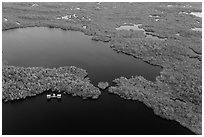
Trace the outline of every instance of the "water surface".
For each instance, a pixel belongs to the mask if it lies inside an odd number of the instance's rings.
[[[141,28],[138,27],[142,25],[143,24],[141,24],[132,24],[128,25],[123,25],[115,29],[118,30],[135,30],[140,31],[138,30],[145,31]]]
[[[9,64],[17,66],[22,66],[26,67],[31,66],[40,66],[54,68],[52,67],[69,66],[73,65],[75,66],[87,70],[91,81],[95,84],[101,81],[106,81],[111,82],[112,80],[121,76],[129,77],[137,75],[142,75],[147,79],[153,81],[155,80],[156,76],[158,76],[161,68],[157,66],[153,66],[144,62],[143,61],[124,54],[119,54],[111,49],[108,44],[100,42],[92,41],[90,37],[83,34],[84,33],[73,31],[63,31],[59,29],[53,29],[41,27],[40,28],[34,27],[36,28],[28,28],[12,30],[7,31],[3,33],[3,60],[7,60]]]
[[[144,34],[146,38],[154,40],[162,40],[163,42],[164,39],[158,37],[152,33],[148,32],[146,32],[143,28],[139,28],[139,26],[143,25],[141,24],[137,24],[127,23],[123,23],[125,24],[115,29],[119,31],[120,30],[129,30],[127,31],[131,30],[138,31],[143,31]],[[157,21],[160,19],[155,19]]]
[[[55,100],[47,101],[46,98],[46,93],[44,93],[35,97],[24,100],[11,103],[3,103],[2,124],[2,128],[3,134],[31,134],[44,135],[42,134],[50,135],[59,134],[57,135],[70,134],[75,134],[79,135],[84,134],[93,134],[97,135],[102,134],[112,134],[116,135],[123,134],[194,134],[187,129],[179,125],[177,122],[164,119],[158,116],[154,115],[153,111],[149,108],[147,108],[144,104],[137,101],[124,100],[116,95],[109,94],[104,90],[102,96],[97,100],[84,100],[78,97],[74,97],[66,95],[62,95],[62,100],[60,101]]]
[[[190,30],[197,31],[202,31],[202,28],[193,28]]]
[[[194,15],[194,16],[202,18],[202,12],[191,12],[190,14]]]
[[[161,118],[155,115],[151,109],[146,107],[143,103],[136,101],[125,100],[116,95],[108,94],[107,90],[104,90],[98,100],[84,100],[78,97],[72,97],[68,95],[63,95],[61,101],[54,100],[48,101],[46,99],[46,93],[27,99],[10,103],[3,103],[2,108],[2,128],[3,134],[193,134],[193,133],[176,122]],[[108,44],[100,42],[92,41],[90,37],[80,32],[68,31],[63,31],[59,29],[42,28],[28,28],[12,30],[3,32],[3,60],[7,60],[11,65],[28,67],[29,66],[40,66],[53,68],[54,67],[73,65],[87,70],[92,83],[96,86],[99,81],[106,81],[110,82],[114,79],[121,76],[129,77],[133,75],[143,75],[146,79],[154,81],[156,76],[158,75],[162,68],[150,65],[138,59],[122,54],[118,54],[111,49]]]

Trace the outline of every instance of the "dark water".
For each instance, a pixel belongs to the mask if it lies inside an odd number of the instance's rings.
[[[121,98],[116,95],[109,94],[105,91],[98,100],[84,100],[78,97],[74,97],[65,95],[62,96],[62,100],[60,101],[55,100],[47,101],[45,93],[41,95],[28,99],[22,101],[18,101],[13,103],[3,103],[3,120],[2,118],[3,124],[3,134],[191,134],[193,133],[181,126],[176,122],[163,119],[155,115],[150,108],[148,108],[141,103],[136,101],[125,100]]]
[[[143,75],[146,79],[154,81],[156,76],[158,76],[161,68],[150,65],[140,60],[123,54],[119,54],[111,49],[108,45],[101,42],[92,41],[90,37],[83,34],[84,33],[73,31],[63,31],[59,29],[39,28],[35,28],[30,28],[11,30],[3,33],[3,60],[7,60],[9,64],[20,66],[39,66],[50,67],[50,68],[62,66],[73,65],[77,67],[83,68],[87,70],[91,80],[95,84],[101,81],[106,81],[110,82],[114,79],[123,76],[129,77],[133,75]]]
[[[84,100],[78,97],[72,97],[64,94],[61,101],[53,100],[47,102],[46,97],[46,93],[25,100],[2,104],[2,128],[3,134],[194,134],[187,129],[181,126],[177,122],[166,120],[154,115],[153,111],[140,102],[125,100],[115,95],[109,94],[104,90],[98,100]],[[63,31],[58,29],[40,28],[27,28],[25,29],[20,29],[3,32],[3,60],[7,60],[11,65],[22,66],[34,66],[55,67],[71,65],[86,69],[92,82],[95,86],[100,81],[106,81],[110,82],[115,78],[122,76],[130,77],[132,75],[143,75],[146,79],[154,81],[156,76],[160,74],[161,68],[150,65],[126,55],[116,53],[107,46],[109,45],[99,42],[91,41],[90,37],[86,36],[79,32]]]

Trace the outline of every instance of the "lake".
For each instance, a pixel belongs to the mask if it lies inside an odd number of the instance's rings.
[[[96,100],[89,99],[85,100],[79,97],[74,97],[67,95],[63,95],[61,101],[54,100],[48,101],[46,99],[46,93],[30,98],[24,100],[5,103],[2,103],[2,128],[3,134],[87,134],[194,134],[189,130],[182,126],[177,122],[168,120],[155,115],[151,109],[147,107],[142,103],[135,101],[125,100],[116,95],[109,94],[107,90],[103,90],[101,96]],[[140,75],[144,77],[148,80],[154,81],[161,71],[160,67],[151,65],[127,55],[120,54],[112,50],[107,43],[92,41],[90,36],[87,36],[80,32],[70,31],[65,31],[58,29],[53,29],[42,27],[34,27],[32,28],[26,28],[4,31],[2,35],[3,60],[7,60],[10,65],[29,67],[27,66],[40,66],[52,68],[62,66],[68,66],[73,65],[77,67],[82,68],[88,71],[88,75],[92,83],[96,86],[98,82],[103,81],[111,82],[114,79],[123,76],[128,78],[135,75]]]
[[[121,76],[130,77],[133,75],[142,75],[147,79],[153,81],[155,80],[156,76],[158,76],[161,69],[160,67],[153,66],[142,61],[121,53],[119,54],[111,49],[106,43],[98,42],[91,40],[91,36],[87,36],[80,32],[72,31],[65,31],[58,29],[53,29],[41,27],[27,28],[12,30],[7,31],[3,33],[3,60],[7,60],[9,64],[17,66],[22,66],[26,67],[31,66],[40,66],[52,68],[62,66],[67,66],[73,65],[77,67],[82,68],[88,71],[89,77],[94,84],[95,84],[101,81],[106,81],[111,82],[112,80]]]

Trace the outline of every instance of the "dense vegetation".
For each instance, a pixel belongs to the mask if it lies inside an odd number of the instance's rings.
[[[99,82],[98,85],[99,88],[103,90],[106,89],[109,85],[109,83],[107,82]]]
[[[84,32],[87,35],[93,35],[92,39],[107,42],[111,48],[117,51],[133,56],[151,64],[161,66],[163,69],[155,82],[146,81],[143,77],[137,76],[130,78],[120,78],[113,81],[117,84],[109,88],[110,92],[118,94],[128,99],[139,100],[143,102],[148,106],[154,109],[155,113],[163,117],[176,120],[193,131],[198,134],[202,133],[201,129],[202,99],[202,42],[202,32],[192,30],[192,28],[202,28],[202,18],[189,14],[192,12],[202,12],[201,7],[202,3],[34,3],[2,3],[3,16],[3,30],[12,29],[21,27],[38,26],[46,26],[52,28],[60,28],[66,30],[75,30]],[[125,23],[142,24],[140,27],[144,29],[146,33],[142,31],[124,31],[126,30],[119,31],[115,29]],[[148,33],[164,40],[155,40],[147,37]],[[24,70],[29,68],[17,68]],[[9,91],[3,89],[3,93]],[[5,71],[3,66],[3,76]]]
[[[99,89],[93,86],[90,82],[88,78],[86,78],[87,74],[85,70],[77,68],[73,66],[67,67],[62,67],[55,69],[54,67],[53,69],[38,67],[27,67],[29,68],[11,66],[9,65],[3,64],[2,81],[3,84],[2,97],[4,101],[10,101],[20,99],[25,99],[23,98],[34,96],[48,90],[57,91],[62,91],[68,94],[72,94],[74,96],[79,96],[83,98],[92,97],[90,98],[96,99],[101,93]]]

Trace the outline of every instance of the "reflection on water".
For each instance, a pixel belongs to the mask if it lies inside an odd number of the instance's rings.
[[[179,36],[181,35],[178,33],[174,35]]]
[[[124,25],[117,28],[115,29],[118,30],[135,30],[140,31],[138,30],[144,31],[144,29],[138,27],[142,25],[143,24],[131,24],[129,25]]]
[[[197,31],[202,31],[202,28],[193,28],[190,30]]]
[[[190,14],[194,15],[194,16],[202,18],[202,12],[191,12]]]
[[[157,66],[153,66],[144,62],[143,61],[124,54],[119,54],[111,49],[107,44],[100,42],[92,41],[90,37],[85,35],[81,32],[69,31],[63,31],[59,29],[39,28],[27,28],[7,31],[3,33],[3,60],[7,60],[9,64],[19,66],[26,66],[24,67],[33,66],[40,66],[54,68],[52,67],[68,66],[72,65],[87,70],[90,78],[93,83],[97,85],[97,82],[102,81],[106,81],[111,82],[112,80],[121,76],[130,77],[133,75],[140,75],[144,77],[149,80],[154,81],[159,74],[161,68]]]
[[[160,18],[160,16],[158,15],[150,15],[148,16],[152,18],[153,17],[157,18]]]
[[[165,38],[160,38],[156,36],[152,35],[154,34],[148,33],[144,33],[146,34],[146,38],[148,38],[154,40],[158,40],[163,41],[167,39]]]
[[[185,12],[179,12],[179,14],[185,14],[190,15],[190,14],[195,16],[198,17],[202,18],[202,12],[189,12],[191,13]]]
[[[148,32],[146,32],[143,28],[139,28],[139,26],[143,25],[141,24],[137,24],[127,23],[123,23],[126,24],[115,29],[118,30],[130,30],[139,31],[143,31],[143,32],[145,35],[145,37],[153,40],[165,40],[165,39],[157,37],[155,34]],[[159,19],[156,19],[157,22]]]
[[[147,107],[142,103],[135,101],[125,100],[115,95],[108,94],[107,91],[102,91],[102,95],[96,100],[84,100],[78,97],[73,97],[62,94],[62,101],[52,100],[47,102],[46,97],[46,93],[24,100],[11,103],[3,103],[2,108],[2,128],[3,134],[87,134],[193,134],[193,133],[176,122],[164,119],[155,115],[151,109]],[[133,75],[143,75],[146,79],[154,81],[156,76],[158,76],[161,69],[160,67],[150,65],[140,60],[123,54],[119,54],[113,51],[107,44],[100,42],[92,41],[90,37],[80,32],[68,31],[63,31],[59,29],[42,28],[30,28],[11,30],[2,33],[3,45],[3,60],[7,60],[12,65],[29,67],[27,66],[36,66],[51,67],[68,66],[73,65],[87,70],[92,83],[96,86],[99,81],[106,81],[110,82],[114,79],[121,76],[129,77]]]
[[[55,134],[61,135],[66,134],[70,135],[75,134],[75,135],[88,134],[132,134],[194,134],[187,129],[181,126],[177,122],[164,119],[155,115],[152,110],[144,105],[144,104],[137,101],[124,100],[116,95],[108,94],[107,91],[103,91],[102,95],[99,99],[95,100],[87,99],[89,100],[84,100],[79,97],[74,97],[66,95],[62,95],[61,101],[56,100],[46,101],[46,93],[22,101],[18,101],[13,103],[3,103],[2,108],[3,108],[2,117],[2,128],[3,134],[48,134],[46,135]]]

